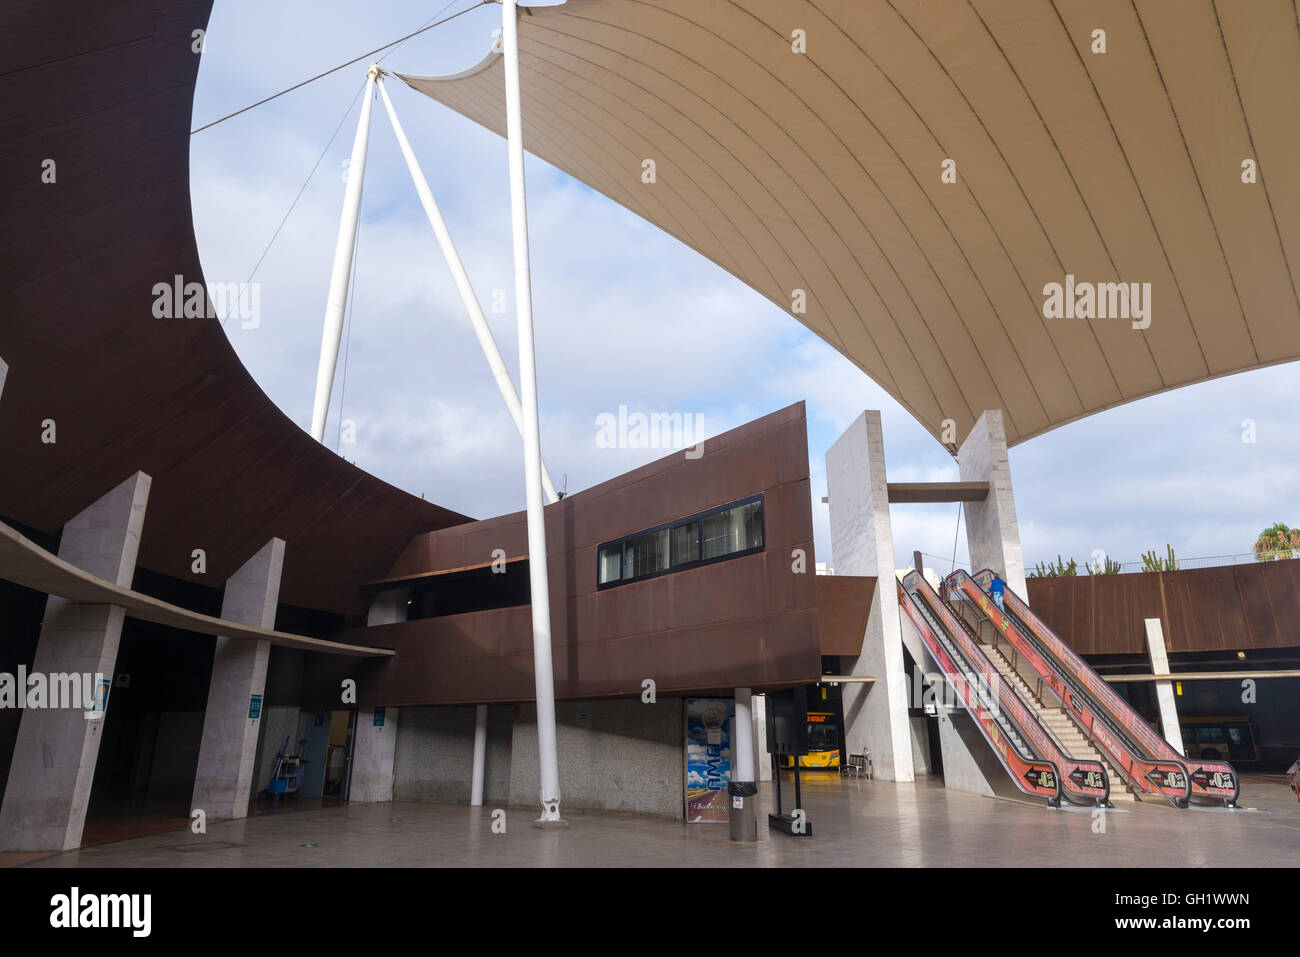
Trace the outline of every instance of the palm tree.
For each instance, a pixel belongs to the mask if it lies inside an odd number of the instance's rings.
[[[1295,558],[1295,552],[1300,550],[1300,528],[1292,529],[1280,522],[1264,530],[1259,536],[1253,547],[1253,551],[1257,561]]]

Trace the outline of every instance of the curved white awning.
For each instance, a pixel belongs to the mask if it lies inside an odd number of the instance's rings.
[[[574,0],[520,17],[526,143],[529,150],[680,239],[789,311],[797,289],[806,291],[805,323],[887,389],[937,437],[951,418],[961,439],[984,408],[1001,408],[1011,443],[1117,404],[1204,379],[1300,358],[1300,299],[1289,260],[1300,262],[1300,178],[1290,174],[1300,147],[1300,24],[1291,0]],[[1137,330],[1129,319],[1044,318],[1044,287],[1070,275],[1079,283],[1150,283],[1150,326]],[[501,58],[492,54],[474,69],[448,78],[402,76],[409,85],[502,135],[505,120]],[[1258,182],[1242,183],[1245,160],[1254,160]],[[956,183],[940,181],[948,159],[955,161]],[[644,161],[654,160],[655,183],[643,182]],[[1104,30],[1106,53],[1094,52],[1096,30]],[[801,30],[807,52],[794,51]]]

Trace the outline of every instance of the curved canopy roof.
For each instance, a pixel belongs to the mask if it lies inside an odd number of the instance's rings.
[[[527,149],[665,230],[784,307],[875,379],[938,437],[950,417],[962,438],[984,408],[1002,408],[1011,443],[1100,410],[1177,386],[1300,357],[1300,302],[1290,260],[1300,261],[1300,180],[1290,168],[1300,148],[1300,18],[1291,0],[573,0],[521,14],[520,41]],[[1150,326],[1136,330],[1128,319],[1044,318],[1044,287],[1069,275],[1080,283],[1150,283]],[[505,133],[502,59],[492,54],[471,71],[445,78],[402,76],[409,85],[496,132]],[[955,161],[955,183],[942,182],[944,160]],[[793,309],[795,289],[806,292],[806,313]],[[1257,182],[1243,183],[1245,160],[1253,160]],[[645,160],[654,160],[655,182],[644,182]]]

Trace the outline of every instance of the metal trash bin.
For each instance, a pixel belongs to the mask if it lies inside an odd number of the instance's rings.
[[[727,785],[730,798],[729,817],[730,839],[736,842],[757,842],[758,789],[756,782],[732,782]]]

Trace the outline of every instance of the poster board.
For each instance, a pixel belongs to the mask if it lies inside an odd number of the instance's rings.
[[[685,703],[686,772],[686,823],[728,823],[730,799],[726,789],[730,780],[732,729],[735,709],[734,698],[686,698]]]

